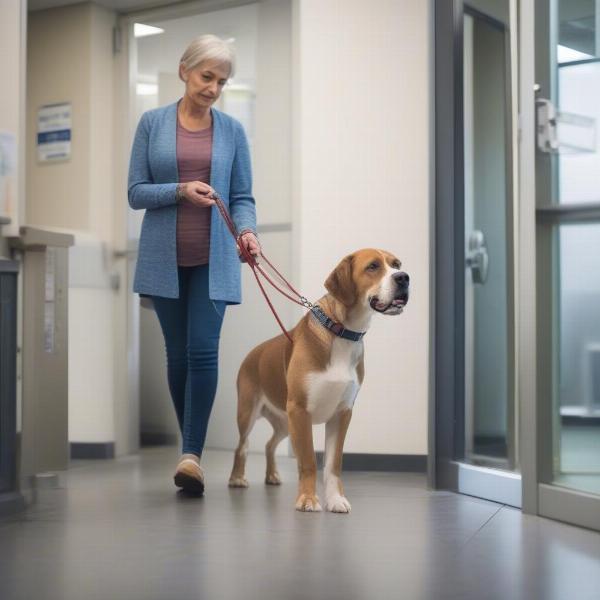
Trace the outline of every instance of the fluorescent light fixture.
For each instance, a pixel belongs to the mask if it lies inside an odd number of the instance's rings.
[[[582,60],[593,58],[593,56],[579,51],[566,46],[561,45],[557,45],[557,57],[558,63],[568,62]]]
[[[136,85],[136,94],[139,96],[143,96],[158,95],[158,85],[151,83],[142,83],[138,82]]]
[[[165,31],[158,27],[153,26],[139,23],[134,23],[134,35],[136,38],[159,34],[163,33]]]

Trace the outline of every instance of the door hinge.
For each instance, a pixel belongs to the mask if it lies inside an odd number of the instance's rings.
[[[536,99],[537,135],[537,147],[541,152],[554,154],[558,152],[559,144],[557,130],[557,111],[554,105],[550,100],[543,98]]]

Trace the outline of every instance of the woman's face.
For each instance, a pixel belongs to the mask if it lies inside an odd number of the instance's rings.
[[[188,71],[183,70],[183,66],[179,67],[182,69],[182,77],[186,84],[186,95],[200,108],[209,108],[219,97],[230,73],[229,65],[212,60],[206,60],[194,68]]]

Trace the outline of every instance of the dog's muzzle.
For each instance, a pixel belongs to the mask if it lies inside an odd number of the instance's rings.
[[[398,272],[393,275],[393,279],[396,284],[397,288],[396,292],[391,302],[387,303],[382,303],[376,295],[370,299],[370,307],[377,312],[384,313],[397,314],[401,313],[409,298],[409,287],[410,279],[408,274],[404,272]]]

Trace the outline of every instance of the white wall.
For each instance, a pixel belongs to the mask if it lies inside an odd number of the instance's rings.
[[[295,121],[294,226],[300,225],[294,246],[296,284],[311,299],[322,296],[324,279],[343,256],[361,247],[381,247],[398,255],[411,278],[412,297],[404,314],[398,317],[376,316],[366,339],[366,380],[357,400],[345,448],[346,452],[427,454],[428,352],[429,322],[429,143],[429,4],[421,0],[381,0],[375,5],[357,0],[294,0],[295,70],[294,115]],[[321,435],[315,444],[322,448]]]

